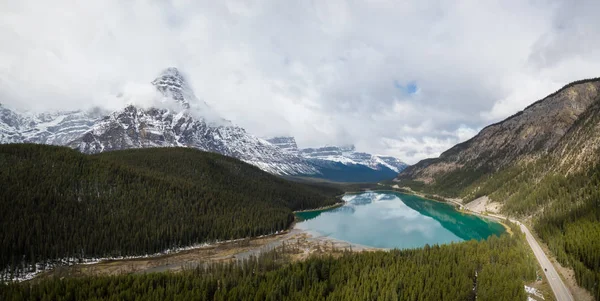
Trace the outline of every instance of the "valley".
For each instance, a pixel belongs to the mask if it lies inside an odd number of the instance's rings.
[[[600,301],[600,50],[600,0],[456,1],[420,0],[388,1],[346,0],[315,1],[239,0],[213,1],[150,0],[74,1],[6,0],[0,6],[0,301],[305,301]]]
[[[373,279],[354,282],[368,300],[371,287],[383,288],[381,294],[392,296],[494,300],[500,295],[509,300],[539,297],[523,291],[523,285],[534,285],[542,296],[556,295],[557,300],[598,299],[598,239],[600,168],[599,153],[600,79],[576,81],[503,121],[488,126],[471,139],[453,147],[436,158],[425,159],[410,167],[397,158],[356,151],[355,146],[299,148],[293,137],[257,138],[223,118],[211,119],[195,114],[194,108],[212,109],[198,100],[177,68],[168,68],[152,83],[163,96],[161,106],[148,108],[130,105],[118,111],[68,112],[23,116],[0,106],[0,182],[3,188],[0,202],[6,210],[0,213],[0,240],[6,247],[0,250],[1,277],[4,283],[35,275],[30,288],[16,283],[0,287],[0,293],[54,296],[44,289],[70,283],[88,283],[137,280],[149,284],[157,277],[187,283],[191,274],[198,277],[197,283],[211,299],[221,293],[210,289],[216,280],[237,282],[249,296],[317,295],[352,300],[347,287],[332,289],[341,279],[355,279],[352,265],[375,261],[401,275],[417,275],[395,278],[385,285],[380,278],[390,271],[376,268],[371,271]],[[562,265],[557,271],[571,271],[568,290],[551,263],[552,257]],[[285,287],[286,293],[273,289],[250,289],[258,277],[276,287]],[[303,286],[286,278],[269,278],[281,273],[304,279]],[[399,191],[363,191],[355,195],[347,192],[367,189],[395,189]],[[248,265],[260,270],[259,276],[246,274]],[[233,299],[238,292],[230,287],[222,293]],[[327,288],[314,293],[313,282]],[[428,290],[420,290],[421,281],[427,282]],[[582,292],[574,282],[592,294]]]

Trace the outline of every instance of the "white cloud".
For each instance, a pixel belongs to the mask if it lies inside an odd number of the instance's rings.
[[[113,107],[121,105],[114,95],[148,84],[164,67],[176,66],[187,73],[198,97],[209,104],[224,117],[260,136],[295,135],[301,146],[354,143],[362,150],[397,155],[409,162],[437,154],[474,134],[474,130],[512,114],[573,80],[595,76],[600,67],[600,20],[597,16],[598,1],[537,0],[525,1],[352,1],[140,1],[54,1],[25,0],[0,2],[0,101],[16,107],[40,110],[73,108],[97,105]],[[406,93],[406,87],[415,82],[418,93]]]

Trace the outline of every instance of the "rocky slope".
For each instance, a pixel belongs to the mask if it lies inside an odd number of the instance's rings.
[[[68,145],[85,153],[96,153],[106,151],[134,148],[159,147],[172,147],[177,146],[190,147],[206,151],[210,151],[237,158],[272,173],[285,175],[304,174],[313,174],[319,172],[299,156],[283,152],[276,147],[265,141],[247,133],[244,129],[236,126],[211,124],[202,119],[196,118],[184,111],[176,112],[165,109],[150,108],[146,109],[129,106],[122,110],[115,112],[96,123],[91,129],[78,139],[73,141]]]
[[[309,148],[299,149],[294,137],[275,137],[266,140],[285,151],[299,154],[305,158],[311,160],[320,160],[338,162],[347,165],[362,165],[375,170],[388,169],[397,173],[409,166],[397,158],[390,156],[374,155],[362,152],[357,152],[354,145],[344,146],[328,146],[316,148]]]
[[[296,142],[294,137],[275,137],[267,139],[266,139],[268,142],[276,146],[280,149],[290,153],[299,154],[299,150]]]
[[[283,175],[308,174],[319,173],[315,168],[299,156],[285,152],[265,141],[247,133],[243,128],[235,126],[230,122],[222,118],[215,118],[215,114],[206,103],[198,99],[182,74],[175,68],[168,68],[156,79],[152,83],[164,96],[163,102],[177,103],[181,107],[159,108],[144,108],[129,106],[119,111],[114,112],[98,122],[80,138],[73,141],[68,145],[85,153],[94,153],[113,150],[133,148],[185,146],[222,154],[240,159],[271,173]],[[210,118],[204,117],[210,114]]]
[[[105,112],[99,109],[87,111],[63,111],[48,113],[37,114],[25,113],[18,113],[0,105],[0,143],[31,143],[61,145],[66,145],[71,141],[80,137],[94,125]]]
[[[335,146],[329,146],[317,148],[311,148],[299,149],[294,137],[275,137],[266,140],[272,144],[289,153],[298,154],[309,162],[318,169],[320,173],[312,176],[334,181],[349,182],[375,182],[392,179],[396,176],[398,172],[406,168],[407,164],[396,158],[389,156],[372,155],[364,152],[356,152],[354,145],[341,147]]]
[[[397,173],[409,166],[396,157],[375,155],[363,152],[358,152],[353,145],[349,146],[340,147],[334,146],[330,146],[318,148],[308,148],[300,150],[300,154],[307,158],[338,162],[348,165],[348,164],[363,165],[375,170],[389,169]]]
[[[145,107],[129,105],[122,109],[110,113],[102,112],[98,110],[89,112],[78,111],[41,114],[25,114],[14,112],[0,105],[0,143],[18,143],[25,142],[60,145],[66,145],[86,153],[96,153],[115,150],[135,148],[184,146],[222,154],[243,160],[273,174],[286,175],[310,175],[319,173],[318,169],[301,156],[284,151],[264,140],[247,133],[243,128],[235,126],[230,122],[217,116],[207,104],[197,98],[181,72],[175,68],[167,68],[152,83],[163,96],[155,106]]]
[[[572,83],[541,100],[529,106],[522,111],[502,121],[484,128],[475,137],[444,152],[437,158],[427,159],[407,168],[399,174],[397,181],[407,184],[429,186],[451,195],[456,195],[463,189],[485,176],[495,173],[519,163],[534,160],[551,153],[566,153],[565,147],[577,141],[582,142],[575,152],[584,151],[591,155],[598,146],[597,141],[589,141],[588,136],[580,135],[576,138],[570,138],[575,125],[582,121],[580,117],[590,115],[587,111],[598,102],[600,94],[600,80],[592,79]],[[566,139],[572,139],[571,143],[565,143]]]

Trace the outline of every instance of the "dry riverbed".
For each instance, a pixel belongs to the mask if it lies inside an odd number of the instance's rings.
[[[219,243],[167,255],[145,258],[114,260],[108,260],[93,264],[81,264],[70,266],[62,266],[41,274],[31,281],[35,281],[50,277],[77,277],[97,275],[115,275],[137,273],[135,274],[171,271],[176,272],[188,268],[193,268],[201,264],[219,262],[228,262],[245,259],[276,248],[291,256],[292,260],[304,260],[309,256],[315,254],[339,256],[346,250],[358,252],[376,250],[376,249],[353,244],[314,234],[298,229],[292,229],[283,233],[269,236]]]

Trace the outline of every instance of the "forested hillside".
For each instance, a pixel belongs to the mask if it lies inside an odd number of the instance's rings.
[[[574,269],[577,282],[591,292],[596,300],[600,300],[600,90],[600,80],[594,79],[573,83],[527,108],[523,112],[485,129],[470,141],[455,146],[439,158],[426,160],[409,172],[400,175],[399,184],[418,190],[448,196],[459,196],[467,202],[482,196],[489,196],[491,200],[501,203],[503,213],[526,220],[531,219],[535,231],[561,263]],[[486,146],[497,147],[496,153],[486,150]],[[459,160],[448,161],[451,157]],[[423,178],[427,173],[429,180]]]
[[[353,253],[346,253],[339,258],[313,256],[305,261],[292,263],[279,252],[268,253],[257,259],[251,259],[239,264],[217,264],[178,273],[169,273],[107,277],[52,279],[33,284],[28,283],[0,285],[0,300],[85,300],[89,299],[106,300],[324,300],[476,300],[511,301],[528,300],[522,285],[536,279],[536,266],[528,248],[521,237],[505,234],[499,238],[494,236],[484,241],[472,241],[456,244],[427,247],[419,249]]]
[[[28,144],[0,145],[0,230],[0,267],[7,267],[14,272],[22,271],[24,266],[61,258],[103,257],[155,253],[170,248],[206,242],[267,234],[288,228],[295,218],[291,211],[330,205],[338,201],[335,196],[343,193],[335,188],[290,182],[269,174],[236,159],[192,149],[174,148],[144,149],[112,152],[93,156],[82,154],[69,148]]]

